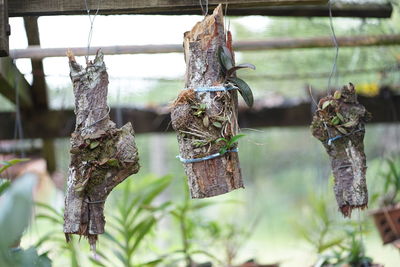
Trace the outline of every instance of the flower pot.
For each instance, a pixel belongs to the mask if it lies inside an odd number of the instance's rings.
[[[388,244],[400,239],[400,203],[395,206],[385,207],[375,211],[371,212],[374,219],[375,224],[379,232],[383,242],[383,244]]]

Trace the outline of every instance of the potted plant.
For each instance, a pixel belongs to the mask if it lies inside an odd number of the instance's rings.
[[[400,234],[400,205],[399,201],[400,183],[400,178],[399,157],[397,160],[391,159],[387,159],[386,161],[388,169],[380,175],[384,178],[383,196],[380,200],[380,209],[371,212],[374,219],[375,224],[379,232],[384,244],[392,243],[398,240],[397,244],[399,244]]]

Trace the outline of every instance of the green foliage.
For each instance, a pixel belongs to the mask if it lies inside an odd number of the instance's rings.
[[[139,184],[135,181],[134,186],[130,179],[128,179],[122,189],[117,189],[120,194],[116,195],[115,209],[112,213],[107,215],[108,219],[106,233],[103,235],[110,244],[112,248],[112,255],[106,251],[102,251],[100,246],[98,253],[100,257],[97,259],[91,258],[90,260],[98,266],[154,266],[163,260],[162,257],[151,261],[138,264],[134,264],[133,260],[137,253],[144,243],[144,240],[148,237],[152,230],[159,220],[163,218],[168,212],[167,208],[170,206],[171,202],[164,202],[160,204],[154,204],[155,198],[161,194],[169,185],[171,181],[171,176],[166,176],[156,179],[144,179],[144,182]],[[118,264],[113,260],[118,259]]]
[[[6,189],[10,187],[11,183],[9,180],[5,179],[0,179],[0,197],[2,194]]]
[[[221,147],[219,152],[221,155],[224,154],[230,149],[234,147],[238,140],[239,139],[245,136],[245,134],[238,134],[234,136],[231,139],[227,140],[228,139],[221,137],[223,138],[218,138],[215,142],[217,143],[221,142],[225,142],[225,145],[222,147]]]
[[[39,255],[34,247],[23,250],[19,248],[13,249],[9,249],[12,247],[18,242],[29,223],[32,209],[32,192],[37,179],[32,175],[26,175],[19,178],[12,184],[7,186],[9,188],[2,186],[3,195],[1,196],[0,207],[0,228],[3,234],[0,240],[0,266],[22,266],[45,267],[51,266],[51,262],[46,254]],[[22,161],[18,160],[9,161],[10,165],[5,165],[7,167]]]
[[[218,262],[218,260],[215,256],[206,250],[200,249],[195,247],[194,245],[196,238],[196,231],[202,226],[200,218],[195,217],[195,212],[210,206],[211,206],[217,203],[210,201],[206,200],[202,200],[192,201],[190,198],[188,189],[186,185],[184,185],[185,190],[184,199],[181,203],[175,204],[170,212],[173,217],[179,225],[180,232],[181,238],[181,243],[182,249],[175,251],[175,254],[181,254],[186,263],[187,266],[191,266],[195,263],[192,258],[194,254],[202,254]]]
[[[368,266],[373,261],[366,256],[362,238],[356,235],[363,235],[367,233],[367,220],[359,218],[357,221],[340,221],[330,209],[330,204],[335,202],[326,194],[318,196],[311,193],[308,202],[310,209],[304,217],[302,224],[297,224],[296,227],[298,234],[313,247],[319,258],[314,267],[333,266],[342,266],[342,264],[348,264],[351,266]]]
[[[340,234],[337,235],[338,226],[335,222],[335,218],[328,209],[330,200],[326,195],[317,196],[313,194],[309,194],[308,202],[309,208],[306,212],[304,221],[295,224],[296,230],[299,235],[312,246],[317,254],[319,254],[339,244],[344,240],[344,236]],[[331,235],[334,231],[335,235]]]
[[[16,164],[21,162],[25,162],[29,160],[28,158],[16,158],[18,159],[13,159],[6,161],[0,161],[0,165],[4,165],[0,167],[0,174],[10,167],[14,166]]]
[[[365,249],[363,244],[361,240],[357,238],[357,234],[360,234],[355,226],[351,229],[347,229],[346,232],[347,233],[345,241],[340,243],[333,247],[332,251],[328,254],[322,255],[314,267],[332,266],[341,266],[345,265],[356,266],[371,266],[373,260],[365,255]]]
[[[227,223],[220,220],[214,220],[208,222],[204,227],[207,233],[213,244],[217,245],[219,249],[216,251],[223,251],[224,255],[219,254],[219,258],[223,257],[220,262],[224,262],[226,266],[233,266],[234,263],[239,251],[246,243],[250,238],[254,232],[259,220],[255,220],[253,224],[246,221],[246,225],[242,225],[238,222],[232,223]]]
[[[395,203],[399,201],[398,196],[398,195],[400,191],[400,170],[399,166],[400,162],[400,158],[394,159],[389,159],[386,159],[387,169],[388,170],[381,172],[380,176],[384,179],[384,183],[383,194],[384,194],[382,202],[383,205],[392,205],[397,204]]]
[[[229,49],[225,46],[220,46],[218,49],[218,58],[223,72],[225,76],[225,81],[228,81],[234,84],[238,89],[244,100],[249,107],[252,107],[254,100],[252,91],[248,84],[243,80],[234,76],[237,70],[245,68],[249,68],[254,70],[257,68],[252,64],[248,63],[240,64],[235,66],[234,63],[233,57]]]

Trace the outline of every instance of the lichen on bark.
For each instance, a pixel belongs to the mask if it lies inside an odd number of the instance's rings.
[[[94,250],[98,234],[104,233],[105,220],[103,211],[106,198],[113,188],[124,180],[130,175],[138,172],[139,168],[137,149],[135,143],[134,132],[130,122],[118,129],[109,117],[109,109],[107,105],[108,78],[102,52],[99,50],[93,62],[88,62],[86,69],[78,64],[71,52],[67,52],[70,68],[70,76],[73,83],[75,102],[76,125],[71,137],[71,160],[65,200],[64,225],[64,231],[68,242],[72,233],[87,237],[92,248]]]
[[[370,119],[370,113],[358,102],[356,92],[354,86],[350,82],[349,86],[345,86],[340,90],[336,91],[333,96],[328,96],[321,99],[318,104],[318,108],[313,118],[311,129],[313,136],[320,140],[325,148],[330,158],[332,171],[334,178],[334,192],[340,210],[345,217],[350,217],[353,209],[356,208],[364,209],[368,204],[368,192],[366,182],[366,159],[363,141],[365,133],[365,122]]]
[[[212,14],[206,17],[195,25],[192,30],[184,34],[184,48],[186,65],[185,88],[180,94],[173,105],[171,112],[172,126],[177,133],[180,153],[181,157],[188,159],[201,158],[218,152],[227,143],[221,139],[229,140],[238,133],[237,110],[238,100],[236,90],[213,92],[195,92],[194,88],[216,86],[222,86],[225,80],[217,54],[219,46],[225,46],[231,49],[231,40],[226,38],[223,20],[222,8],[220,4]],[[226,193],[243,186],[238,156],[237,152],[228,152],[219,157],[195,163],[185,163],[184,165],[192,198],[202,198],[214,196]],[[231,149],[236,148],[236,143]]]

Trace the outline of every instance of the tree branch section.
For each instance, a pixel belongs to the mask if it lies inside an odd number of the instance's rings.
[[[231,41],[227,43],[225,33],[223,21],[222,7],[220,4],[214,11],[212,15],[208,16],[202,21],[196,24],[192,30],[184,34],[184,50],[187,67],[186,72],[185,85],[186,89],[181,92],[174,104],[171,113],[172,126],[177,133],[181,157],[187,159],[203,158],[219,152],[226,143],[217,141],[221,138],[228,140],[237,134],[238,130],[237,115],[237,94],[236,90],[213,92],[195,92],[195,88],[222,85],[224,79],[217,53],[220,46],[231,48]],[[184,163],[185,171],[187,176],[192,198],[202,198],[214,196],[226,193],[243,186],[238,156],[237,152],[225,151],[221,156],[211,159],[193,163]]]
[[[356,208],[364,209],[368,204],[368,194],[366,180],[366,159],[363,142],[365,133],[365,122],[370,119],[371,114],[367,112],[364,106],[359,104],[354,86],[351,84],[335,92],[334,96],[328,96],[320,100],[311,127],[313,135],[322,142],[331,160],[331,166],[334,177],[334,190],[337,202],[342,213],[346,217],[350,217],[353,209]]]
[[[132,124],[128,123],[118,130],[113,122],[109,119],[107,102],[108,76],[103,59],[103,54],[99,52],[93,62],[88,61],[86,69],[76,62],[74,56],[69,52],[70,77],[73,83],[75,102],[76,126],[71,138],[71,160],[65,201],[64,226],[64,232],[68,241],[71,233],[86,236],[94,250],[98,234],[104,233],[105,219],[103,213],[104,203],[111,190],[130,175],[138,172],[139,168],[137,151]]]

